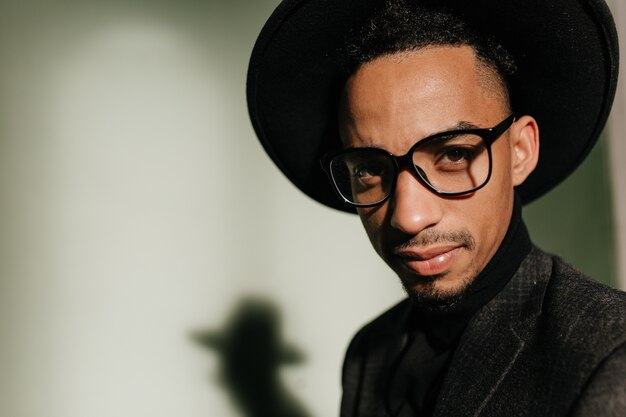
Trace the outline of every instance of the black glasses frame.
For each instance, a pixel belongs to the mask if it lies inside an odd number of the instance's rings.
[[[403,168],[409,168],[416,176],[420,183],[433,192],[438,195],[448,197],[458,196],[472,193],[482,188],[489,182],[492,172],[492,158],[491,145],[512,125],[515,120],[515,115],[512,114],[495,126],[491,128],[461,129],[441,132],[420,140],[413,145],[406,154],[400,156],[396,156],[383,149],[377,148],[351,148],[346,150],[334,152],[324,155],[320,161],[323,169],[328,176],[335,192],[345,203],[355,207],[373,207],[381,204],[388,200],[394,193],[399,173]],[[444,192],[437,189],[426,179],[422,169],[413,163],[413,154],[415,149],[428,143],[445,137],[459,135],[461,134],[473,134],[482,138],[486,145],[489,161],[489,168],[487,177],[482,184],[469,190],[461,192]],[[351,202],[343,196],[332,174],[332,164],[335,158],[352,153],[361,151],[367,149],[373,152],[380,153],[387,156],[393,161],[394,173],[394,179],[388,194],[378,202],[365,204]]]

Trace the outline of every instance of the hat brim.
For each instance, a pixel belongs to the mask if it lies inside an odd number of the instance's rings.
[[[539,163],[536,169],[518,189],[523,204],[534,200],[553,188],[576,169],[589,153],[604,127],[614,98],[618,71],[618,50],[617,35],[611,14],[603,0],[446,0],[432,1],[428,4],[439,5],[462,15],[478,31],[499,41],[515,58],[518,70],[511,80],[511,94],[516,115],[533,115],[538,122],[541,140]],[[255,132],[270,157],[287,177],[303,192],[324,205],[344,211],[355,212],[337,198],[318,160],[328,151],[339,147],[337,112],[338,97],[345,81],[340,70],[338,54],[346,38],[348,29],[365,20],[381,4],[381,0],[286,0],[279,5],[262,30],[253,50],[248,72],[247,87],[248,108]]]

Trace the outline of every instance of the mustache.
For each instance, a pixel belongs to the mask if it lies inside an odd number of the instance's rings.
[[[420,233],[409,240],[395,246],[395,251],[400,251],[404,249],[419,247],[426,247],[434,245],[452,243],[461,245],[471,250],[475,248],[475,240],[471,233],[466,229],[462,229],[456,231],[446,232],[442,232],[434,230],[427,230]]]

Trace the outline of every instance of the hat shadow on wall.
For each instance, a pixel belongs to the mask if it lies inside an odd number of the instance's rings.
[[[305,359],[300,350],[287,344],[280,337],[280,318],[278,310],[275,305],[267,301],[256,299],[247,299],[240,302],[221,331],[199,331],[192,335],[193,339],[202,346],[218,354],[219,358],[219,370],[218,381],[246,417],[307,417],[310,415],[281,382],[278,372],[281,366],[302,363]]]

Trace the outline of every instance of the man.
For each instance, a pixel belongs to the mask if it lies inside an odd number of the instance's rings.
[[[312,197],[330,207],[357,211],[376,251],[398,275],[409,297],[361,329],[349,346],[343,372],[342,416],[626,416],[626,295],[593,282],[557,257],[549,256],[531,244],[521,217],[521,206],[548,191],[575,169],[595,142],[607,118],[615,90],[617,67],[617,42],[610,14],[602,0],[506,1],[419,1],[415,0],[363,1],[294,0],[282,3],[262,31],[252,56],[248,81],[249,108],[255,130],[268,153],[290,180]],[[320,158],[331,186],[317,165]]]

